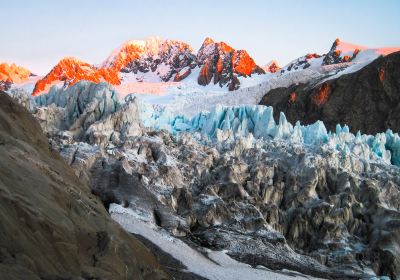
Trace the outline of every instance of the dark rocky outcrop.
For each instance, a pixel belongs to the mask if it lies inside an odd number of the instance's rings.
[[[197,55],[198,66],[201,67],[200,73],[198,77],[198,83],[201,85],[208,85],[213,79],[213,84],[219,84],[220,86],[227,85],[230,91],[236,90],[240,87],[240,83],[238,79],[238,76],[246,77],[255,74],[264,74],[265,72],[262,68],[258,66],[245,50],[236,50],[222,41],[217,43],[210,38],[206,38],[201,47]]]
[[[349,125],[351,131],[355,133],[359,130],[364,133],[373,134],[390,129],[400,132],[400,51],[377,59],[357,72],[341,76],[338,78],[325,81],[315,81],[305,84],[293,85],[287,88],[279,88],[269,91],[261,100],[260,104],[274,107],[275,119],[279,118],[279,112],[284,112],[288,120],[293,123],[298,120],[305,124],[313,123],[318,120],[322,120],[328,129],[334,131],[337,123]]]
[[[12,82],[9,80],[0,80],[0,90],[2,91],[6,91],[10,89],[11,88]]]
[[[346,55],[343,56],[341,50],[338,50],[338,47],[341,41],[337,38],[334,42],[330,50],[324,57],[323,61],[323,65],[328,65],[341,63],[345,62],[349,62],[356,58],[357,55],[360,51],[360,49],[354,49],[352,56]]]
[[[104,207],[98,199],[90,193],[89,187],[77,178],[72,170],[59,155],[49,147],[48,141],[43,134],[39,125],[25,108],[17,104],[6,94],[0,92],[0,264],[0,279],[168,279],[167,275],[159,269],[159,264],[147,248],[134,237],[128,234],[112,221]]]

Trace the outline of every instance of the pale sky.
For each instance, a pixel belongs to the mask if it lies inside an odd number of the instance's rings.
[[[181,40],[187,42],[197,51],[205,37],[210,37],[217,41],[224,41],[236,49],[246,49],[259,65],[263,65],[274,59],[283,65],[300,56],[310,52],[324,53],[328,51],[333,41],[338,37],[345,41],[372,47],[400,46],[400,1],[396,0],[337,0],[333,1],[317,0],[281,0],[277,1],[257,0],[230,1],[208,0],[197,1],[189,0],[144,0],[140,1],[106,0],[71,0],[65,1],[41,0],[0,0],[2,15],[0,53],[0,62],[14,62],[29,69],[38,74],[45,74],[64,56],[73,56],[94,64],[102,62],[114,48],[131,39],[141,39],[157,35],[163,38]]]

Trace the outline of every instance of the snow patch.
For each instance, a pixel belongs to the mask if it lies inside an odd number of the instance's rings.
[[[207,251],[208,258],[199,252],[195,250],[182,241],[172,236],[167,232],[151,223],[145,221],[131,209],[123,207],[117,204],[111,204],[109,210],[111,217],[123,227],[127,231],[131,233],[140,235],[150,241],[157,246],[187,267],[187,270],[193,273],[212,280],[240,280],[244,279],[261,280],[269,279],[273,280],[316,279],[308,276],[303,276],[296,273],[296,277],[289,276],[282,273],[270,271],[263,269],[255,269],[246,264],[238,262],[227,255],[222,251]]]

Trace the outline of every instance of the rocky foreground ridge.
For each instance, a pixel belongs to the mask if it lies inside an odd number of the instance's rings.
[[[148,279],[171,279],[168,275],[161,270],[157,261],[150,251],[135,238],[127,233],[111,219],[100,200],[92,194],[88,185],[77,177],[74,172],[58,154],[49,147],[48,140],[43,134],[38,123],[25,108],[17,104],[6,93],[0,93],[0,219],[0,279]]]

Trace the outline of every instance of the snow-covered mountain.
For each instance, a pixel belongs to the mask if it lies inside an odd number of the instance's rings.
[[[0,90],[9,90],[13,85],[21,87],[27,83],[31,81],[35,80],[35,75],[29,70],[21,66],[15,65],[17,64],[0,63]]]
[[[396,51],[400,51],[400,47],[378,48],[371,48],[341,41],[338,37],[333,43],[329,51],[325,54],[319,55],[321,54],[313,53],[307,54],[294,60],[281,69],[278,73],[283,73],[306,70],[307,69],[324,74],[340,73],[343,74],[357,71],[374,60],[381,56],[385,56]]]
[[[101,66],[102,69],[115,72],[120,74],[120,83],[128,80],[151,82],[164,82],[183,79],[182,75],[177,75],[183,68],[194,68],[196,65],[196,59],[191,46],[183,42],[174,40],[164,40],[158,37],[153,37],[144,41],[138,40],[129,41],[125,43],[120,47],[112,52],[112,54],[105,60]]]
[[[347,73],[355,72],[382,55],[386,55],[399,50],[400,48],[370,48],[340,41],[336,39],[327,53],[322,55],[314,53],[306,55],[294,60],[285,66],[281,68],[276,61],[272,61],[263,67],[258,66],[248,53],[244,50],[237,50],[223,42],[216,42],[210,38],[206,38],[197,53],[185,42],[174,40],[167,40],[156,37],[151,37],[145,40],[132,40],[126,42],[116,49],[101,63],[97,65],[93,65],[75,58],[69,57],[64,58],[44,77],[29,78],[27,83],[19,85],[37,96],[48,92],[52,86],[67,88],[81,80],[86,80],[98,83],[106,82],[114,86],[122,97],[132,93],[142,93],[157,94],[191,92],[225,92],[267,85],[271,79],[273,84],[281,84],[285,85],[299,81],[311,80],[317,77],[334,78]],[[10,83],[7,78],[2,78],[3,89],[10,88]]]
[[[70,86],[81,80],[88,80],[94,82],[100,82],[104,81],[116,86],[121,93],[152,92],[153,88],[157,93],[157,87],[162,88],[182,81],[190,76],[198,81],[199,85],[206,86],[212,82],[233,91],[241,86],[238,77],[248,78],[253,74],[261,74],[265,73],[244,50],[236,50],[223,42],[217,43],[207,37],[196,56],[191,46],[186,43],[175,40],[165,40],[158,37],[152,37],[145,40],[136,40],[128,41],[112,52],[104,62],[97,66],[70,57],[62,59],[51,71],[36,84],[33,95],[38,95],[48,92],[51,86],[55,85]]]
[[[112,84],[112,79],[102,71],[100,71],[95,67],[85,62],[75,58],[71,57],[66,57],[59,61],[57,65],[53,67],[51,71],[45,76],[39,80],[37,82],[34,89],[33,94],[35,96],[48,92],[52,86],[56,85],[57,86],[66,88],[76,83],[81,80],[85,80],[97,83],[106,81]]]
[[[236,50],[223,42],[216,43],[210,38],[206,38],[203,43],[197,55],[197,59],[198,65],[201,69],[198,78],[198,83],[201,85],[209,85],[213,78],[213,83],[222,86],[227,85],[230,91],[237,90],[240,86],[240,82],[237,76],[248,77],[254,74],[264,74],[265,72],[262,68],[258,66],[245,50]]]

